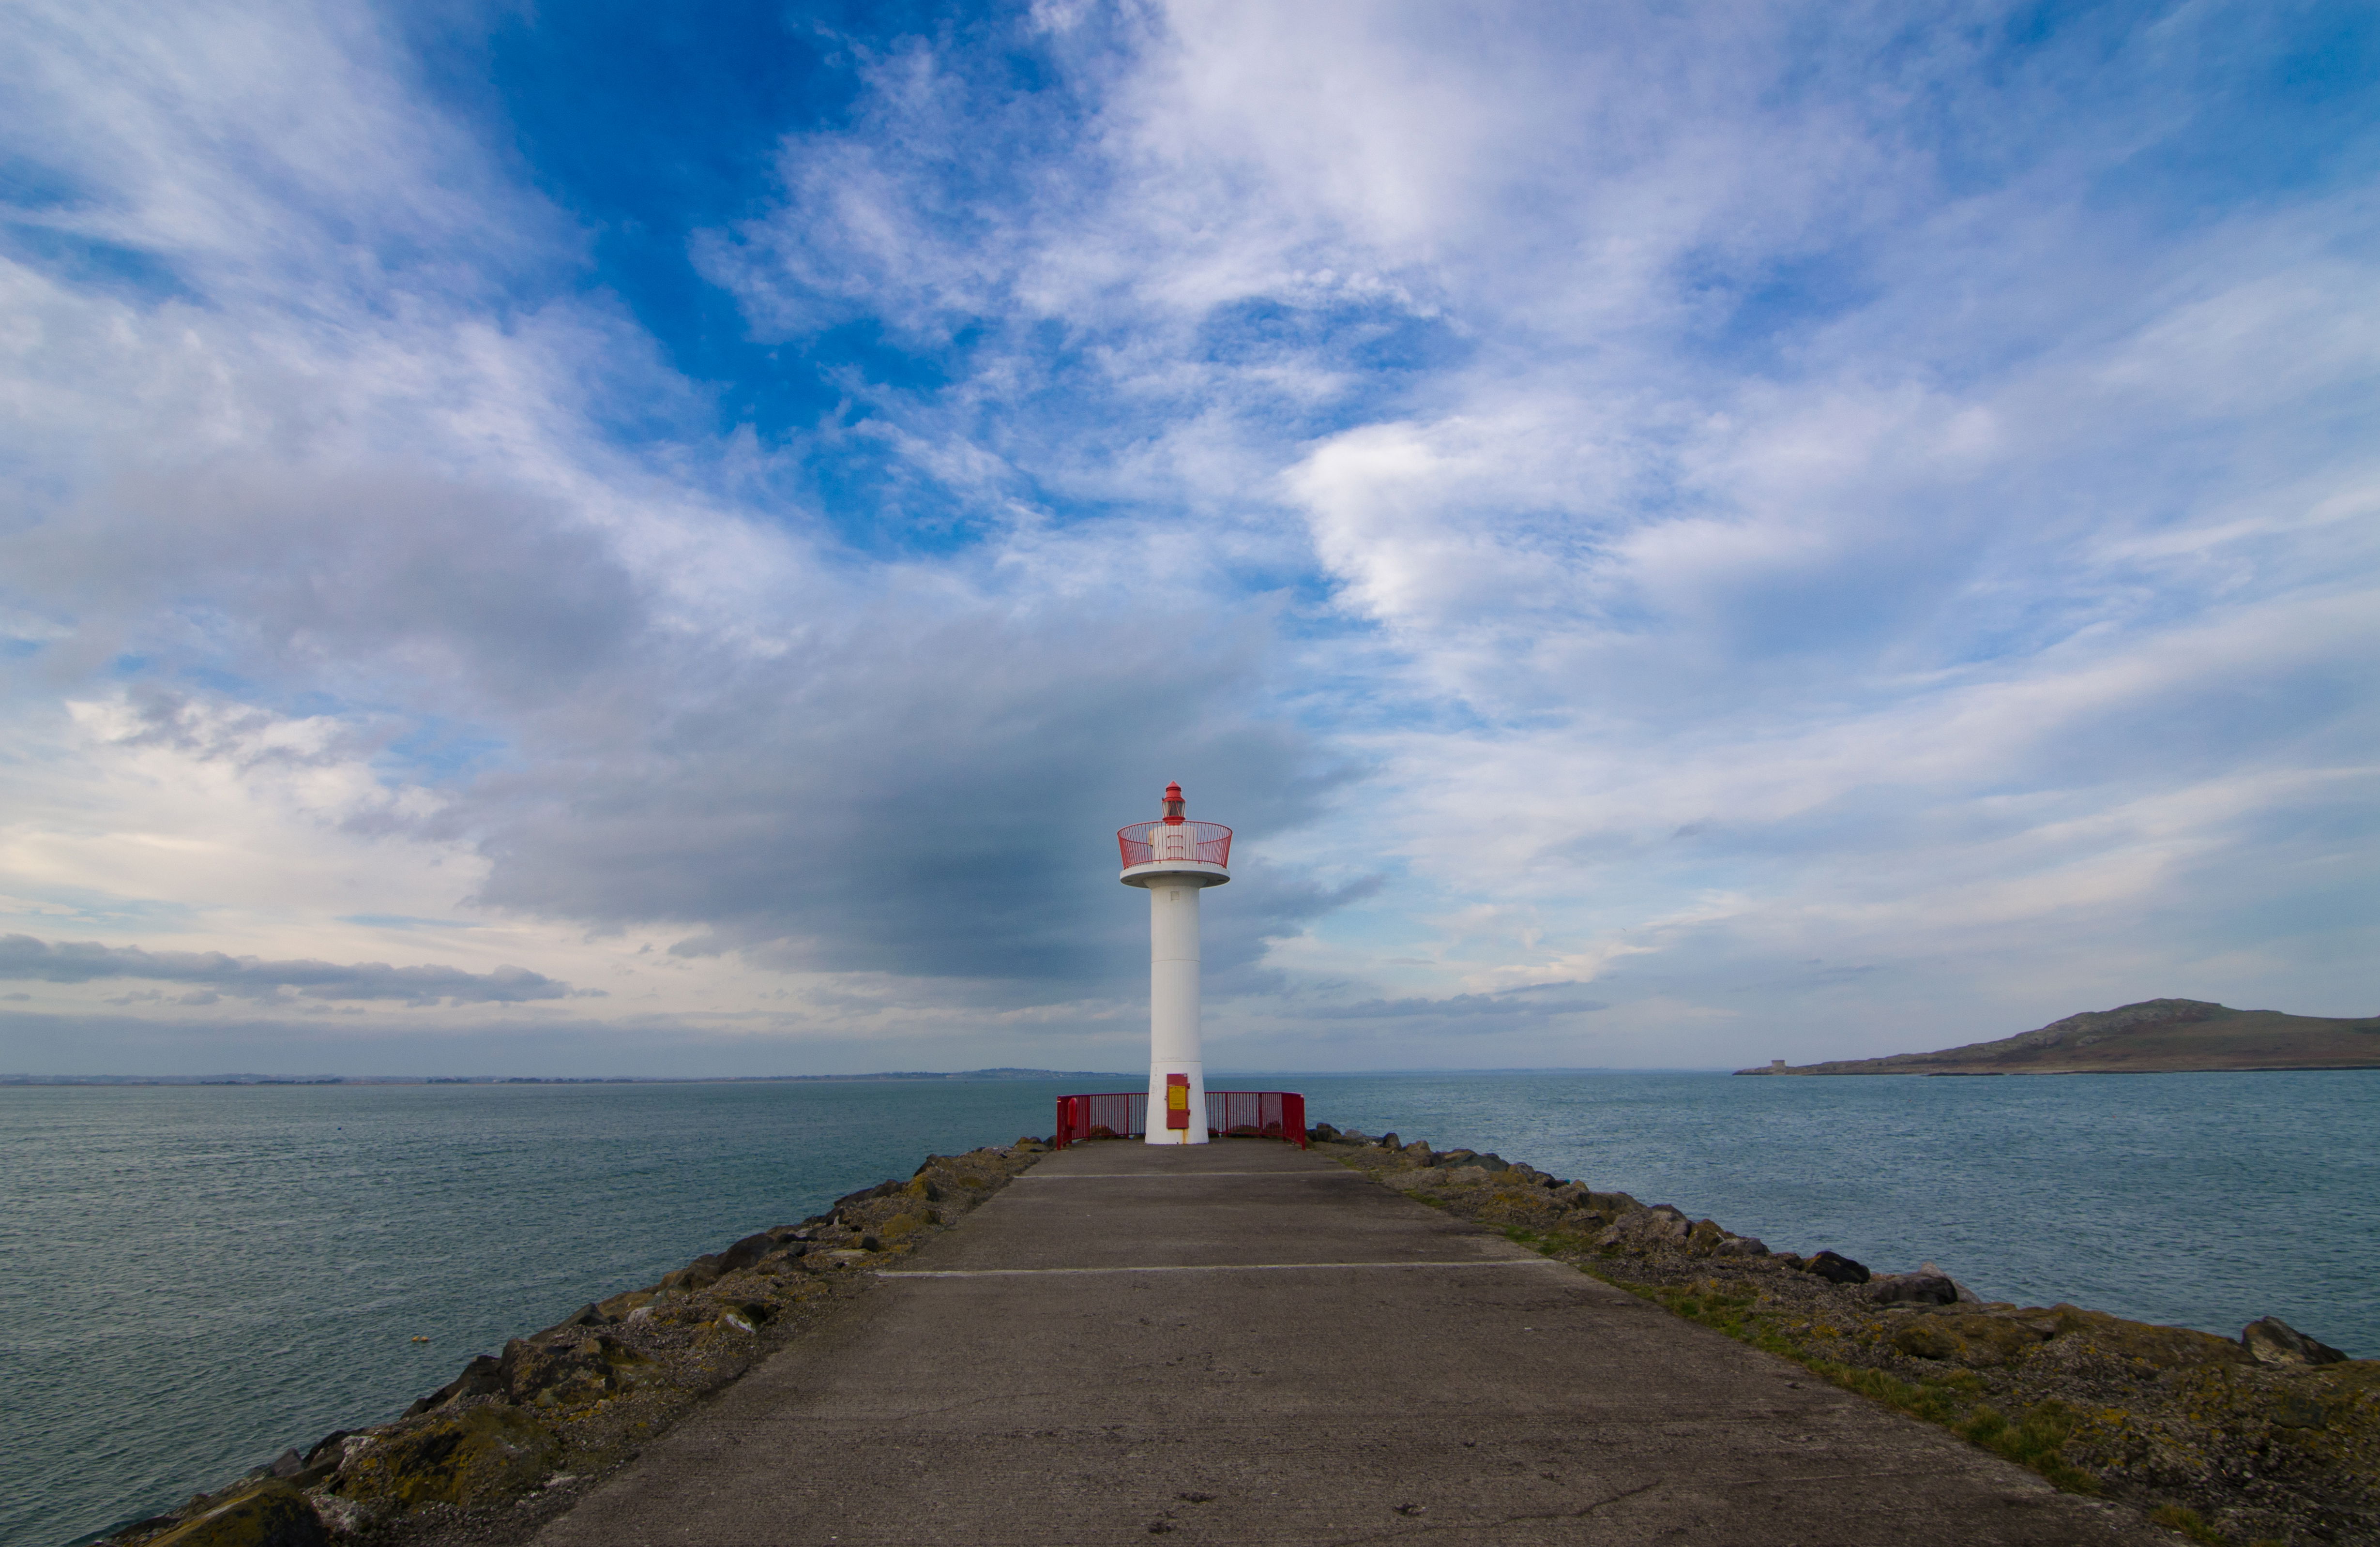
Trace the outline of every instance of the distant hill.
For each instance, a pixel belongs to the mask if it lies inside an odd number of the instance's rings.
[[[2159,997],[2105,1011],[2080,1013],[2018,1035],[1933,1052],[1787,1067],[1781,1059],[1768,1067],[1738,1070],[1740,1074],[1819,1075],[1896,1074],[1960,1075],[2198,1071],[2380,1067],[2380,1018],[2342,1019],[2297,1016],[2271,1010],[2241,1010],[2204,1001]]]

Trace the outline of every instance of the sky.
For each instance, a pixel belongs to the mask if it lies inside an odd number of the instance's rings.
[[[1146,902],[1116,884],[1113,834],[1181,780],[1192,816],[1234,828],[1233,882],[1205,897],[1207,1059],[1218,1070],[1742,1066],[1935,1048],[2158,996],[2338,1016],[2380,1007],[2380,14],[2363,3],[1414,4],[1385,0],[644,5],[23,2],[0,30],[0,1072],[720,1076],[1009,1066],[1130,1070],[1146,1056]]]

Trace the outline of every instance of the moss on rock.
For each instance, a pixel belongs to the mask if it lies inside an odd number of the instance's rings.
[[[2049,1334],[2012,1319],[1985,1313],[1926,1313],[1909,1317],[1888,1334],[1889,1345],[1903,1354],[1930,1360],[1953,1362],[1971,1368],[1986,1368],[2010,1364],[2040,1345]]]
[[[518,1407],[487,1402],[417,1422],[367,1448],[343,1467],[330,1491],[380,1514],[405,1514],[432,1503],[467,1506],[493,1503],[540,1485],[551,1471],[559,1447],[552,1431]]]
[[[196,1517],[151,1540],[154,1547],[324,1547],[331,1540],[329,1531],[301,1492],[290,1483],[275,1478],[237,1493],[226,1500],[210,1500]]]

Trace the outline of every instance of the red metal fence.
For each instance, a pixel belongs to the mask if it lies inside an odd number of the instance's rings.
[[[1124,868],[1162,859],[1189,861],[1228,866],[1232,829],[1219,823],[1187,820],[1171,825],[1161,820],[1137,823],[1120,829],[1117,835]]]
[[[1303,1094],[1281,1092],[1208,1092],[1206,1097],[1209,1138],[1249,1136],[1280,1139],[1307,1148],[1307,1132]],[[1146,1136],[1146,1092],[1072,1094],[1058,1098],[1055,1143],[1058,1148],[1093,1138],[1140,1138]]]

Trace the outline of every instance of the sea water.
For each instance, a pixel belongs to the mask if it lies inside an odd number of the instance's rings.
[[[480,1353],[765,1226],[795,1220],[924,1158],[1050,1130],[1052,1099],[1080,1082],[890,1082],[600,1086],[0,1087],[0,1544],[48,1547],[165,1507],[331,1431],[385,1420]],[[2380,1071],[2007,1079],[1742,1079],[1699,1074],[1573,1073],[1215,1078],[1216,1087],[1303,1089],[1312,1119],[1486,1150],[1706,1216],[1784,1251],[1830,1247],[1886,1270],[1935,1261],[1987,1298],[2082,1305],[2224,1333],[2269,1313],[2362,1357],[2380,1351]]]

